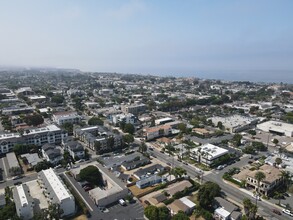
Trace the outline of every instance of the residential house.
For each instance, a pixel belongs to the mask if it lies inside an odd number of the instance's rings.
[[[85,154],[84,148],[83,147],[79,142],[75,141],[70,141],[66,143],[65,142],[64,148],[67,149],[67,150],[72,158],[77,158],[81,159],[84,158]]]
[[[54,145],[48,144],[46,144],[42,146],[42,155],[45,159],[47,161],[55,165],[59,163],[63,158],[63,156],[60,147],[58,147]]]
[[[237,206],[227,200],[220,197],[216,197],[213,206],[215,210],[214,213],[214,218],[217,220],[240,220],[242,216],[242,214]]]
[[[162,177],[156,175],[152,175],[152,176],[146,178],[138,181],[136,182],[136,186],[141,189],[151,186],[155,185],[156,184],[164,182],[166,179]]]

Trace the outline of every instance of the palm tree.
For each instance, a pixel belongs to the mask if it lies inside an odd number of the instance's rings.
[[[266,178],[266,176],[263,172],[259,171],[257,172],[256,172],[254,177],[257,181],[257,188],[256,203],[256,207],[257,205],[258,196],[260,195],[260,182]]]
[[[285,184],[286,190],[287,191],[290,184],[291,178],[292,177],[289,171],[282,170],[280,175],[283,180],[284,184]]]
[[[275,191],[274,195],[275,193],[275,198],[279,200],[279,203],[278,203],[280,206],[280,200],[282,199],[283,193],[276,191]]]

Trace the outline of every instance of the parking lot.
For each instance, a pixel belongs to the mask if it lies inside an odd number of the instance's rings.
[[[118,203],[116,203],[110,206],[106,207],[109,210],[106,212],[101,212],[99,213],[100,219],[105,219],[105,220],[109,219],[126,220],[130,220],[137,219],[135,220],[144,219],[143,215],[144,213],[144,209],[140,202],[135,200],[135,202],[131,204],[129,203],[128,202],[126,206],[122,206]]]

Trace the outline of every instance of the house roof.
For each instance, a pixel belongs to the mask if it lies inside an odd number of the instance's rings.
[[[178,183],[176,183],[170,187],[165,190],[172,196],[177,192],[181,191],[187,187],[188,187],[188,188],[192,186],[192,185],[189,181],[185,180],[182,181]]]
[[[230,213],[236,210],[237,210],[237,206],[236,206],[230,202],[220,197],[216,197],[215,199],[215,203],[216,207],[221,207]]]
[[[183,202],[179,200],[175,200],[174,202],[168,205],[168,208],[171,209],[174,213],[178,213],[180,211],[186,212],[189,208],[188,206],[183,203]]]
[[[160,171],[164,170],[164,167],[160,164],[154,164],[154,165],[144,168],[142,168],[138,170],[135,173],[134,171],[134,175],[137,175],[139,177],[147,174],[148,173],[153,173],[159,170]]]

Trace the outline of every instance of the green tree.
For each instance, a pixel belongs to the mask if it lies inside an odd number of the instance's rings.
[[[241,145],[242,135],[240,134],[235,134],[233,138],[234,145],[238,147],[239,146]]]
[[[134,139],[133,135],[129,134],[127,134],[123,136],[124,143],[125,142],[128,144],[133,142],[134,140]]]
[[[257,211],[257,206],[252,203],[250,199],[246,198],[243,201],[243,205],[245,214],[247,218],[247,219],[251,220],[255,219],[255,218]]]
[[[102,121],[99,117],[95,117],[95,116],[91,118],[88,120],[88,125],[97,126],[95,125],[103,126],[104,124],[103,119]]]
[[[150,220],[169,220],[170,218],[170,210],[166,207],[158,207],[151,205],[147,207],[146,207],[144,211],[145,216]]]
[[[184,168],[180,167],[176,167],[174,168],[169,172],[172,174],[177,178],[181,178],[182,176],[187,174],[187,172]]]
[[[62,104],[63,103],[65,99],[62,95],[58,94],[54,95],[51,99],[51,101],[57,104]]]
[[[9,167],[9,172],[13,174],[15,177],[15,175],[19,175],[21,172],[21,168],[19,167],[11,167],[10,169]]]
[[[147,146],[143,141],[139,147],[139,150],[138,151],[142,153],[146,152],[147,150]]]
[[[189,217],[182,211],[180,211],[172,217],[172,220],[189,220]]]
[[[280,176],[282,177],[284,184],[286,188],[286,190],[288,190],[291,183],[291,179],[292,177],[289,171],[281,170],[281,172]]]
[[[209,182],[207,182],[200,186],[198,193],[198,200],[201,207],[206,208],[208,209],[211,205],[215,197],[220,195],[221,187],[220,189],[219,185],[213,182],[207,181]]]
[[[91,165],[83,169],[81,169],[79,176],[81,180],[83,180],[87,181],[92,184],[95,185],[99,186],[103,186],[104,184],[101,172],[99,170],[96,166]]]
[[[24,121],[29,125],[36,126],[42,124],[44,121],[43,117],[41,116],[43,115],[37,114],[31,114],[33,115],[29,115],[24,118]]]
[[[35,166],[34,168],[36,172],[41,172],[39,171],[47,169],[53,166],[52,165],[50,162],[46,161],[40,161],[42,162],[38,162]]]
[[[217,127],[222,130],[224,129],[223,123],[220,121],[217,123]]]
[[[133,135],[135,131],[135,129],[133,125],[129,123],[126,123],[123,130],[125,132]]]
[[[51,204],[50,204],[48,208],[48,215],[50,220],[57,220],[61,219],[61,217],[64,212],[60,207],[60,205],[58,204],[53,204],[55,203]]]
[[[254,178],[256,179],[257,183],[257,193],[256,197],[255,201],[256,207],[257,205],[258,198],[257,197],[260,196],[260,182],[266,178],[266,176],[262,171],[258,171],[257,173],[256,171]]]
[[[275,163],[278,165],[282,164],[282,159],[278,157],[275,159]]]
[[[186,124],[182,123],[181,122],[178,126],[178,129],[181,131],[179,132],[186,133],[187,129],[187,128]]]
[[[273,139],[273,142],[276,146],[279,142],[278,139],[274,138],[276,139]]]
[[[61,127],[70,134],[73,134],[73,124],[68,122],[67,122],[65,123],[61,126]]]
[[[254,130],[249,130],[248,133],[253,136],[256,135],[256,131]]]

